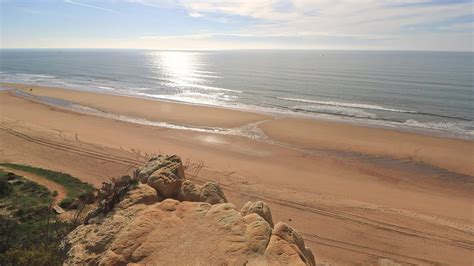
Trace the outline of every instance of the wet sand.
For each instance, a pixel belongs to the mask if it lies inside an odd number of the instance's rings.
[[[147,119],[151,121],[157,121],[194,126],[217,127],[228,128],[237,127],[249,123],[263,120],[269,118],[269,116],[255,113],[231,110],[205,106],[201,106],[198,108],[194,105],[152,100],[148,99],[82,92],[41,86],[35,86],[22,84],[0,83],[1,84],[13,88],[21,89],[31,94],[39,96],[51,97],[63,100],[70,101],[106,112],[111,113]]]
[[[345,124],[294,118],[285,118],[262,123],[260,127],[268,137],[279,142],[307,149],[320,149],[346,151],[375,155],[386,156],[403,160],[419,161],[433,166],[446,169],[450,171],[467,175],[474,175],[474,142],[457,139],[444,138],[385,129],[357,126]]]
[[[319,121],[290,118],[277,119],[264,115],[241,112],[212,108],[210,122],[202,115],[208,107],[171,103],[172,113],[180,113],[172,121],[186,124],[196,122],[204,126],[234,127],[265,120],[259,125],[268,137],[267,141],[256,141],[245,137],[215,134],[134,124],[106,118],[81,114],[18,97],[9,92],[0,92],[0,160],[29,164],[54,170],[67,172],[97,186],[108,178],[128,172],[152,153],[178,154],[186,161],[188,177],[197,181],[213,180],[221,183],[231,202],[240,207],[249,199],[261,199],[269,203],[275,220],[286,221],[302,232],[307,244],[314,250],[317,261],[341,264],[375,264],[392,260],[401,263],[425,264],[430,263],[446,263],[454,265],[470,265],[473,259],[474,233],[472,206],[474,191],[471,165],[467,163],[473,154],[473,142]],[[128,115],[140,115],[148,108],[137,110],[137,106],[152,105],[154,101],[125,97],[66,91],[55,89],[34,87],[33,92],[41,95],[69,100],[104,111],[112,111],[121,106],[120,110]],[[268,140],[277,141],[283,145],[277,145]]]

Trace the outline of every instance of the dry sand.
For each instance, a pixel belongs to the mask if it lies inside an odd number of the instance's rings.
[[[72,112],[17,97],[8,92],[0,92],[0,161],[23,163],[70,173],[97,186],[108,178],[128,172],[131,166],[141,163],[148,153],[179,154],[188,164],[188,176],[198,182],[213,180],[220,182],[231,201],[239,207],[248,200],[262,199],[271,206],[275,220],[287,221],[298,229],[315,252],[316,260],[340,264],[375,264],[390,261],[418,264],[443,263],[454,265],[472,265],[474,248],[473,185],[472,168],[473,142],[439,138],[387,130],[292,118],[276,119],[263,115],[207,107],[165,103],[174,115],[172,122],[208,126],[233,127],[256,121],[270,119],[260,125],[267,136],[279,142],[312,150],[307,152],[296,149],[241,137],[146,126]],[[142,115],[154,101],[125,97],[66,91],[55,89],[34,87],[33,93],[69,100],[106,111],[118,111],[135,116]],[[165,112],[149,119],[160,120]]]

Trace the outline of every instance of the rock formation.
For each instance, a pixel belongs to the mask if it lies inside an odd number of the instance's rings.
[[[310,248],[305,247],[302,237],[290,226],[280,222],[274,226],[269,206],[260,201],[247,203],[240,211],[227,201],[219,185],[212,182],[199,186],[186,179],[180,159],[176,156],[159,156],[149,160],[136,174],[136,178],[142,183],[128,191],[121,201],[116,204],[112,210],[104,215],[99,215],[100,211],[94,211],[94,216],[88,224],[80,225],[68,235],[64,242],[64,247],[68,250],[65,265],[118,265],[135,264],[158,265],[316,265]]]

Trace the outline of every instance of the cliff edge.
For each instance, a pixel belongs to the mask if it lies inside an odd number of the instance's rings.
[[[89,264],[110,265],[144,264],[153,265],[315,265],[314,257],[310,249],[306,247],[300,234],[287,224],[279,222],[274,225],[269,206],[260,201],[247,203],[240,211],[226,200],[225,196],[218,184],[210,182],[200,186],[186,179],[181,161],[178,156],[158,156],[151,159],[131,177],[124,177],[113,183],[105,183],[101,190],[102,196],[97,208],[89,213],[84,224],[79,226],[66,237],[64,244],[67,254],[65,265]]]

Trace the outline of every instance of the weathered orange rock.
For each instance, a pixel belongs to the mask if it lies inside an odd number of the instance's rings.
[[[154,175],[158,176],[165,172],[170,172],[184,181],[184,175],[179,172],[180,159],[172,156],[171,163],[166,163],[164,156],[150,162],[140,171],[147,184],[141,184],[127,193],[124,199],[116,205],[114,209],[105,215],[94,219],[94,223],[79,226],[66,237],[63,245],[68,249],[66,265],[189,265],[314,265],[314,258],[312,252],[304,246],[304,241],[294,229],[284,223],[278,223],[273,230],[270,209],[264,202],[249,203],[240,211],[227,201],[218,184],[211,182],[199,187],[190,182],[185,181],[177,186],[170,186],[166,193],[150,186],[150,181]],[[162,200],[167,196],[178,197],[185,202],[170,198]],[[191,202],[198,199],[202,202]],[[158,164],[163,168],[155,168]]]

